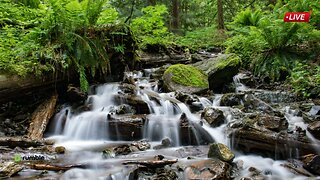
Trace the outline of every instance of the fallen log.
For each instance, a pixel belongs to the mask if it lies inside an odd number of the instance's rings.
[[[173,159],[175,160],[161,160],[145,161],[129,161],[122,163],[125,165],[132,164],[136,164],[146,166],[150,168],[159,168],[163,167],[167,165],[171,165],[178,162],[178,159]]]
[[[50,99],[47,100],[38,106],[38,107],[34,112],[32,115],[32,117],[30,125],[28,131],[28,137],[33,140],[43,138],[43,134],[50,119],[53,115],[55,111],[55,108],[58,96],[55,94],[53,95],[52,95]]]
[[[159,67],[166,64],[180,64],[178,63],[184,64],[190,61],[186,56],[186,55],[173,54],[169,56],[168,55],[152,54],[148,54],[146,55],[142,55],[142,57],[140,59],[139,64],[140,64],[142,68]]]
[[[27,138],[21,137],[0,137],[0,146],[3,146],[11,148],[20,147],[22,148],[35,147],[43,146],[44,144],[44,142],[39,140],[32,140]]]
[[[27,166],[32,169],[39,170],[57,171],[64,171],[68,170],[72,168],[86,168],[89,166],[87,165],[82,164],[72,165],[66,165],[62,166],[60,165],[44,164],[24,164]]]
[[[28,97],[32,97],[35,95],[39,96],[40,95],[42,96],[54,91],[55,90],[64,87],[66,87],[69,83],[76,82],[77,77],[73,71],[69,71],[69,76],[62,73],[56,76],[52,75],[43,76],[42,78],[36,78],[33,76],[28,76],[27,78],[23,78],[18,76],[12,76],[4,74],[0,74],[0,103],[4,103],[17,100],[19,97],[23,97],[23,99],[27,99]]]

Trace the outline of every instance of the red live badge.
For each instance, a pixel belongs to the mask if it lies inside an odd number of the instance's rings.
[[[309,22],[310,18],[310,12],[286,12],[284,18],[284,22]]]

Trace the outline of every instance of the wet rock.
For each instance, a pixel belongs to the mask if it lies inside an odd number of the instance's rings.
[[[24,167],[20,165],[13,162],[2,162],[4,163],[0,163],[0,176],[1,178],[5,178],[5,177],[7,178],[12,176],[16,174],[22,170],[23,168]]]
[[[313,116],[320,115],[320,106],[312,106],[311,110],[309,112],[310,115]]]
[[[210,125],[212,127],[217,127],[223,124],[225,120],[225,118],[222,111],[221,110],[209,107],[205,108],[201,115],[201,117],[205,119]]]
[[[239,69],[241,62],[240,58],[234,54],[222,54],[215,58],[209,58],[211,59],[201,61],[194,64],[193,65],[208,74],[209,88],[214,91],[216,92],[220,92],[228,83],[232,82],[233,78],[239,71]]]
[[[320,156],[318,155],[312,154],[308,154],[310,155],[306,155],[301,158],[301,159],[304,164],[304,168],[317,175],[320,175]]]
[[[224,94],[221,99],[220,105],[223,106],[234,106],[241,105],[241,104],[243,100],[244,94],[228,93],[226,94]]]
[[[199,54],[192,54],[191,57],[191,62],[194,63],[205,60],[204,57],[203,57]]]
[[[305,169],[304,168],[303,162],[300,161],[295,159],[290,160],[289,161],[282,164],[280,165],[286,168],[290,171],[295,174],[304,176],[311,177],[314,175],[310,173],[310,172]]]
[[[127,141],[138,140],[142,139],[143,127],[146,120],[146,115],[140,114],[142,115],[109,115],[108,120],[109,124],[109,128],[108,131],[110,140],[123,140]]]
[[[113,149],[113,153],[114,152],[116,156],[119,155],[126,155],[132,153],[130,152],[134,152],[133,151],[130,147],[129,145],[120,145],[116,147]]]
[[[299,104],[299,108],[304,112],[310,112],[311,109],[314,105],[314,103],[301,103],[303,104]]]
[[[248,172],[249,170],[249,175],[247,176],[251,178],[249,179],[260,180],[267,180],[267,176],[266,178],[262,173],[262,171],[254,167],[249,167]]]
[[[82,92],[81,91],[80,89],[71,85],[69,85],[67,91],[67,97],[69,102],[74,103],[80,103],[84,102],[87,98],[87,94]]]
[[[167,148],[172,146],[172,142],[170,138],[164,138],[163,140],[162,138],[161,145],[158,145],[154,147],[154,149],[158,149]]]
[[[137,170],[131,175],[132,179],[148,179],[165,180],[173,180],[178,179],[178,175],[177,174],[173,169],[169,168],[152,168],[141,166],[139,166]]]
[[[62,146],[59,146],[55,147],[55,152],[58,154],[64,154],[66,152],[66,148]]]
[[[261,91],[263,92],[258,92],[253,95],[265,102],[270,103],[289,103],[293,102],[298,98],[295,95],[288,92],[274,91]]]
[[[208,160],[203,160],[196,162],[193,163],[184,170],[186,179],[230,179],[230,169],[231,169],[229,164],[218,159],[206,159]]]
[[[108,159],[116,157],[115,156],[115,154],[112,149],[106,149],[102,151],[102,156],[104,159]]]
[[[167,92],[171,92],[173,91],[177,92],[181,92],[193,94],[201,93],[207,90],[208,88],[208,80],[206,75],[199,69],[190,65],[177,64],[169,67],[165,72],[162,77],[164,84],[164,88]]]
[[[269,105],[263,101],[257,98],[254,95],[250,94],[246,94],[244,98],[244,105],[245,107],[248,111],[257,110],[265,113],[274,115],[275,114],[282,114],[278,112],[277,112]]]
[[[259,119],[257,123],[258,125],[270,130],[277,132],[279,132],[288,128],[288,123],[285,117],[281,117],[265,115],[259,115]]]
[[[198,123],[188,121],[184,123],[180,122],[181,125],[180,130],[180,137],[181,145],[206,145],[214,142],[214,140],[210,134]]]
[[[242,172],[244,168],[243,169],[244,162],[243,160],[239,160],[231,164],[232,165],[231,174],[231,178],[233,179],[237,179],[235,178],[241,177]]]
[[[316,153],[315,149],[320,148],[320,145],[312,143],[305,136],[301,137],[299,134],[293,133],[295,134],[290,134],[283,131],[279,132],[276,132],[265,129],[261,129],[251,126],[247,128],[243,127],[238,129],[233,130],[228,136],[233,138],[233,148],[240,150],[246,153],[256,153],[265,156],[274,158],[275,156],[279,159],[291,158],[293,156],[300,155],[304,155],[312,153]],[[292,151],[293,148],[296,151]]]
[[[225,145],[221,143],[213,143],[215,144],[211,144],[209,149],[208,156],[210,158],[217,158],[223,161],[228,162],[232,162],[235,156],[233,152]]]
[[[181,92],[177,92],[175,95],[175,98],[180,101],[182,102],[190,105],[191,104],[194,102],[198,101],[197,100],[193,95],[186,93]]]
[[[246,72],[239,73],[237,77],[239,78],[239,82],[243,84],[248,87],[254,87],[255,85],[255,81],[253,76],[251,72],[248,71]]]
[[[132,94],[136,94],[136,86],[132,84],[124,83],[120,85],[119,88],[123,93]]]
[[[144,151],[148,149],[150,149],[151,145],[145,140],[140,140],[142,141],[138,141],[131,143],[131,145],[136,147],[139,149],[137,150]]]
[[[315,138],[320,139],[320,121],[316,121],[311,123],[310,123],[307,128],[308,130]]]
[[[135,110],[137,114],[148,114],[150,113],[149,108],[147,103],[140,98],[136,96],[132,95],[129,95],[124,94],[120,95],[117,95],[114,97],[116,102],[120,103],[118,104],[123,104],[125,103],[133,107],[134,107]]]
[[[121,104],[123,105],[118,106],[116,109],[115,113],[118,114],[135,114],[135,111],[131,106],[126,104]]]

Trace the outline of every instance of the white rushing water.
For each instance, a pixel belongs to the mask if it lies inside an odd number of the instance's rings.
[[[118,92],[118,84],[106,84],[108,85],[103,85],[96,88],[96,92],[94,95],[90,95],[86,103],[87,106],[91,106],[92,109],[90,111],[86,111],[79,113],[72,112],[70,107],[63,108],[60,112],[56,114],[53,124],[53,135],[52,139],[56,139],[59,143],[63,143],[67,147],[71,147],[77,146],[83,144],[83,141],[99,142],[99,144],[101,140],[109,140],[108,127],[108,114],[114,107],[116,105],[113,98]]]
[[[114,97],[119,91],[118,84],[113,83],[99,86],[95,90],[88,98],[86,105],[90,106],[91,110],[79,113],[74,112],[71,107],[64,107],[60,112],[55,115],[54,122],[52,126],[53,134],[51,138],[57,140],[56,145],[61,145],[72,151],[89,151],[93,149],[100,149],[107,144],[117,142],[109,140],[108,128],[108,115],[118,104],[114,101]],[[181,115],[184,113],[189,121],[199,124],[201,120],[199,114],[195,114],[191,112],[189,107],[175,98],[173,93],[163,93],[159,92],[157,83],[150,82],[148,77],[157,69],[150,69],[144,71],[145,77],[142,72],[130,72],[125,75],[133,77],[136,81],[137,96],[146,102],[151,113],[147,116],[147,120],[143,128],[143,138],[153,141],[160,141],[165,138],[169,138],[174,146],[181,146],[180,128],[179,124]],[[270,179],[298,179],[302,177],[295,175],[282,166],[283,161],[278,161],[256,155],[246,155],[236,152],[235,162],[243,162],[243,170],[240,177],[245,177],[250,175],[249,168],[254,167],[265,173],[263,174]],[[200,96],[199,101],[204,108],[217,108],[223,112],[225,119],[225,123],[218,127],[214,128],[210,127],[205,121],[202,128],[207,131],[215,141],[225,144],[232,148],[233,139],[227,137],[227,123],[235,121],[233,112],[239,110],[221,106],[220,103],[222,95],[216,94],[212,100]],[[79,179],[95,179],[99,177],[104,176],[105,172],[84,170],[82,169],[73,169],[66,172],[61,179],[68,179],[72,178]],[[298,126],[306,129],[306,124],[304,124],[302,118],[293,115],[290,111],[289,106],[285,110],[287,119],[289,123],[289,129]],[[127,179],[129,170],[124,170],[120,168],[122,166],[112,166],[109,170],[112,177],[108,179]],[[234,78],[237,92],[247,91],[249,89],[241,83],[239,79],[241,74]],[[96,162],[101,161],[101,157],[95,153],[87,155],[86,159],[92,156],[91,160]],[[319,142],[307,133],[309,138],[318,144]]]

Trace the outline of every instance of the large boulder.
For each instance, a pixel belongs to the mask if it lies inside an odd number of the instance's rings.
[[[205,72],[208,76],[209,88],[214,91],[216,92],[220,92],[228,83],[232,82],[233,78],[239,71],[240,66],[241,64],[241,60],[237,55],[233,54],[222,54],[215,58],[211,58],[207,60],[201,61],[194,64],[193,65],[198,68]]]
[[[302,161],[304,165],[303,165],[305,169],[306,169],[315,174],[320,175],[320,156],[318,155],[312,154],[308,154],[310,155],[306,155],[301,158]]]
[[[230,179],[230,173],[231,167],[229,164],[218,159],[207,159],[205,160],[197,161],[193,163],[184,170],[185,179]]]
[[[210,107],[206,107],[201,115],[201,117],[207,121],[210,125],[212,127],[217,127],[223,124],[225,120],[225,118],[223,112],[221,110]]]
[[[225,162],[227,162],[231,163],[235,157],[234,153],[225,145],[221,143],[213,143],[215,144],[211,144],[209,149],[208,156],[210,158],[217,158]]]
[[[316,121],[311,123],[310,123],[307,128],[308,130],[315,138],[320,139],[320,121]]]
[[[177,64],[169,67],[165,72],[163,76],[164,86],[165,90],[168,91],[173,91],[189,93],[200,93],[208,89],[208,79],[206,74],[204,73],[199,69],[190,65]]]

